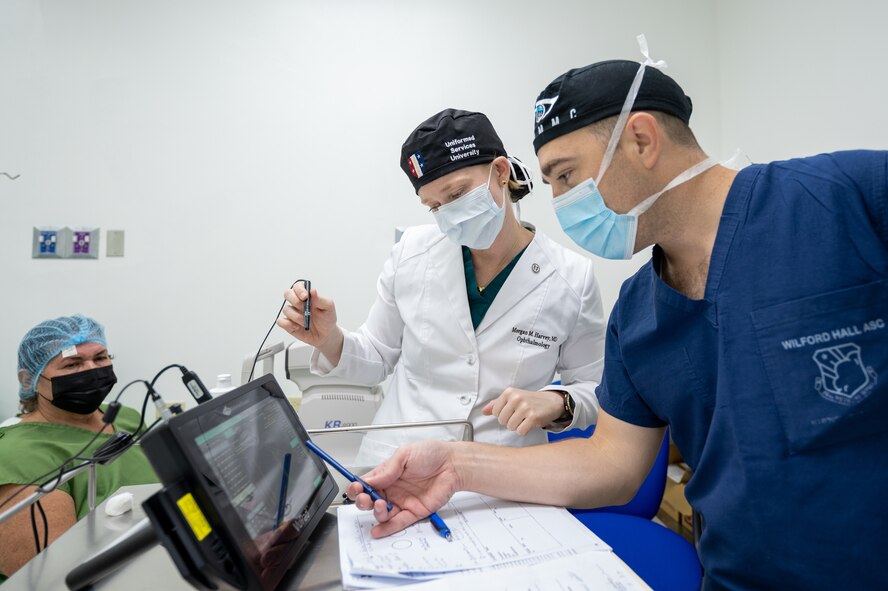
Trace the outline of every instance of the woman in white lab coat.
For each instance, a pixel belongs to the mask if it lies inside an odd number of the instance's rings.
[[[462,419],[472,421],[476,441],[515,446],[545,443],[547,430],[557,431],[594,424],[600,407],[595,393],[603,365],[604,321],[599,291],[590,260],[521,225],[510,206],[530,191],[529,171],[507,153],[486,115],[447,108],[424,122],[405,141],[400,162],[423,204],[429,208],[438,224],[407,229],[393,250],[378,280],[376,300],[364,325],[354,333],[337,326],[334,302],[312,291],[310,331],[304,331],[303,304],[308,295],[301,282],[284,294],[288,303],[278,324],[298,339],[315,347],[310,369],[318,375],[336,375],[358,383],[377,384],[393,374],[374,424]],[[454,439],[454,429],[373,431],[366,436],[356,463],[369,465],[386,459],[401,444],[423,438]],[[551,385],[557,374],[562,384]]]

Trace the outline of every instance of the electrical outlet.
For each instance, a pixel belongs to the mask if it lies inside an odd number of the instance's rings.
[[[52,227],[34,227],[32,241],[32,258],[64,258],[65,246],[60,240],[60,229]]]
[[[68,230],[67,234],[69,237],[69,246],[67,258],[88,258],[97,259],[99,252],[99,228],[73,228]]]

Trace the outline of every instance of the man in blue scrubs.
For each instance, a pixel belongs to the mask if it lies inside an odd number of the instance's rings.
[[[888,589],[888,513],[883,502],[888,486],[888,157],[888,152],[848,151],[749,167],[738,172],[713,164],[700,149],[688,125],[692,104],[680,87],[649,60],[644,64],[622,61],[602,62],[562,74],[541,93],[536,106],[535,145],[545,180],[552,185],[556,213],[567,234],[587,250],[609,258],[624,258],[655,244],[652,260],[625,282],[609,321],[599,423],[593,438],[522,449],[430,442],[402,448],[394,457],[364,477],[398,506],[391,513],[377,502],[375,535],[388,535],[437,510],[455,490],[470,490],[516,500],[580,507],[619,504],[631,498],[649,470],[667,425],[694,474],[686,489],[688,500],[703,521],[700,551],[707,589]],[[349,492],[363,509],[373,503],[354,486]]]

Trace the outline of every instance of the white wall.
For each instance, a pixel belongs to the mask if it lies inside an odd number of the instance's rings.
[[[845,149],[865,148],[888,149],[888,76],[888,3],[881,0],[849,0],[838,2],[823,0],[745,0],[741,2],[718,1],[716,23],[721,102],[720,109],[722,151],[726,154],[740,146],[755,163]]]
[[[855,84],[871,106],[885,96],[885,82],[875,77],[858,80],[846,61],[859,60],[858,69],[883,71],[884,41],[860,39],[854,28],[885,22],[885,8],[873,1],[878,20],[850,2],[827,10],[806,10],[818,27],[789,26],[808,2],[713,3],[702,0],[621,2],[589,1],[429,2],[344,0],[336,2],[216,0],[0,0],[0,170],[22,175],[14,182],[0,175],[0,307],[0,374],[8,377],[0,401],[0,417],[15,411],[16,348],[24,331],[45,318],[82,311],[106,323],[120,381],[150,376],[166,362],[183,362],[211,383],[216,372],[238,373],[241,358],[257,346],[277,311],[283,289],[298,277],[309,277],[318,289],[335,298],[343,326],[359,326],[374,298],[376,278],[393,240],[393,226],[432,222],[398,167],[399,145],[417,123],[446,106],[487,112],[510,151],[536,167],[531,145],[533,104],[538,91],[566,69],[613,57],[638,59],[635,34],[646,32],[654,59],[664,59],[695,103],[694,127],[705,148],[721,157],[740,144],[757,160],[880,141],[876,131],[861,124],[848,136],[848,120],[862,113],[845,108],[849,89],[822,90],[832,78]],[[126,230],[126,257],[94,261],[30,260],[31,227],[37,225],[83,225]],[[552,211],[548,188],[541,186],[523,205],[523,217],[567,244]],[[611,307],[621,283],[647,256],[628,262],[596,261],[606,306]],[[771,55],[778,54],[787,62],[806,53],[792,45],[794,36],[830,60],[790,82]],[[781,97],[803,97],[820,130],[799,113],[798,101],[787,99],[784,115],[774,109],[775,95],[755,88],[780,88]],[[181,398],[181,386],[171,378],[162,391],[170,398]],[[815,32],[824,28],[843,31],[835,45]],[[291,339],[276,329],[271,339]]]

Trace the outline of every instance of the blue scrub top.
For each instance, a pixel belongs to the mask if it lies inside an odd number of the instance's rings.
[[[688,500],[704,521],[700,548],[708,589],[888,589],[888,505],[888,233],[888,152],[854,151],[752,166],[739,172],[728,194],[711,257],[704,299],[692,301],[657,278],[662,252],[655,247],[653,259],[624,284],[609,322],[603,383],[598,392],[602,409],[621,420],[647,427],[670,425],[675,442],[695,472],[686,489]]]

